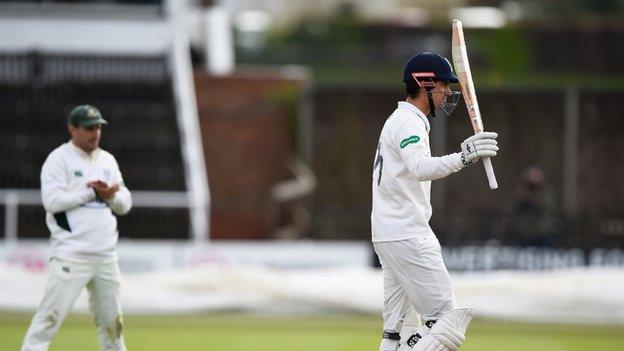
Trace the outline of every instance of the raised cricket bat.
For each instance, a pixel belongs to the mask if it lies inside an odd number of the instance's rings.
[[[462,92],[472,126],[475,134],[483,132],[484,128],[478,104],[468,58],[461,20],[455,19],[452,22],[452,58],[454,65],[461,87]],[[498,185],[490,158],[482,158],[489,185],[491,189],[497,189]]]

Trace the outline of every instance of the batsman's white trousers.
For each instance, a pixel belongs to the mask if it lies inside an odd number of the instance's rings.
[[[51,340],[58,330],[84,287],[88,289],[90,310],[98,327],[100,350],[125,351],[126,348],[122,334],[122,316],[119,298],[120,274],[117,261],[102,263],[78,263],[53,258],[50,263],[48,276],[44,291],[44,296],[26,334],[22,347],[22,351],[47,351]]]
[[[424,321],[437,318],[457,307],[457,303],[453,291],[449,275],[442,258],[441,247],[437,238],[432,232],[412,239],[374,243],[374,248],[380,260],[382,266],[383,284],[383,327],[386,332],[399,332],[405,315],[411,305],[421,316]]]

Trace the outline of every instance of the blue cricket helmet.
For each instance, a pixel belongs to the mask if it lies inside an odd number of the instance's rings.
[[[450,62],[444,57],[435,53],[423,52],[411,57],[404,68],[403,82],[407,83],[415,81],[419,83],[417,78],[428,78],[434,81],[446,81],[450,83],[458,83],[458,78],[453,72]]]

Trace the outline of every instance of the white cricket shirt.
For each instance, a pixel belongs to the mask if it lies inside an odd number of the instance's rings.
[[[120,215],[126,214],[130,210],[132,203],[130,192],[123,184],[123,180],[116,160],[113,155],[99,148],[89,155],[70,141],[51,151],[42,167],[41,174],[41,191],[43,203],[46,212],[46,221],[51,234],[51,256],[73,261],[89,262],[116,260],[115,247],[118,239],[117,220],[113,213]],[[109,185],[120,184],[120,188],[112,199],[105,201],[97,199],[95,189],[87,187],[87,182],[101,180]]]
[[[430,124],[425,115],[415,106],[407,102],[399,102],[397,108],[386,121],[381,131],[374,163],[372,181],[372,211],[371,215],[372,241],[377,242],[403,240],[432,232],[429,223],[432,213],[430,197],[431,180],[442,178],[463,168],[461,153],[455,153],[440,157],[431,157],[429,138]]]

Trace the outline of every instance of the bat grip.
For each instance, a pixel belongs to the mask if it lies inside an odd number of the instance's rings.
[[[498,188],[498,186],[496,178],[491,161],[492,160],[488,157],[484,158],[482,158],[482,162],[484,166],[490,188],[493,190]]]

